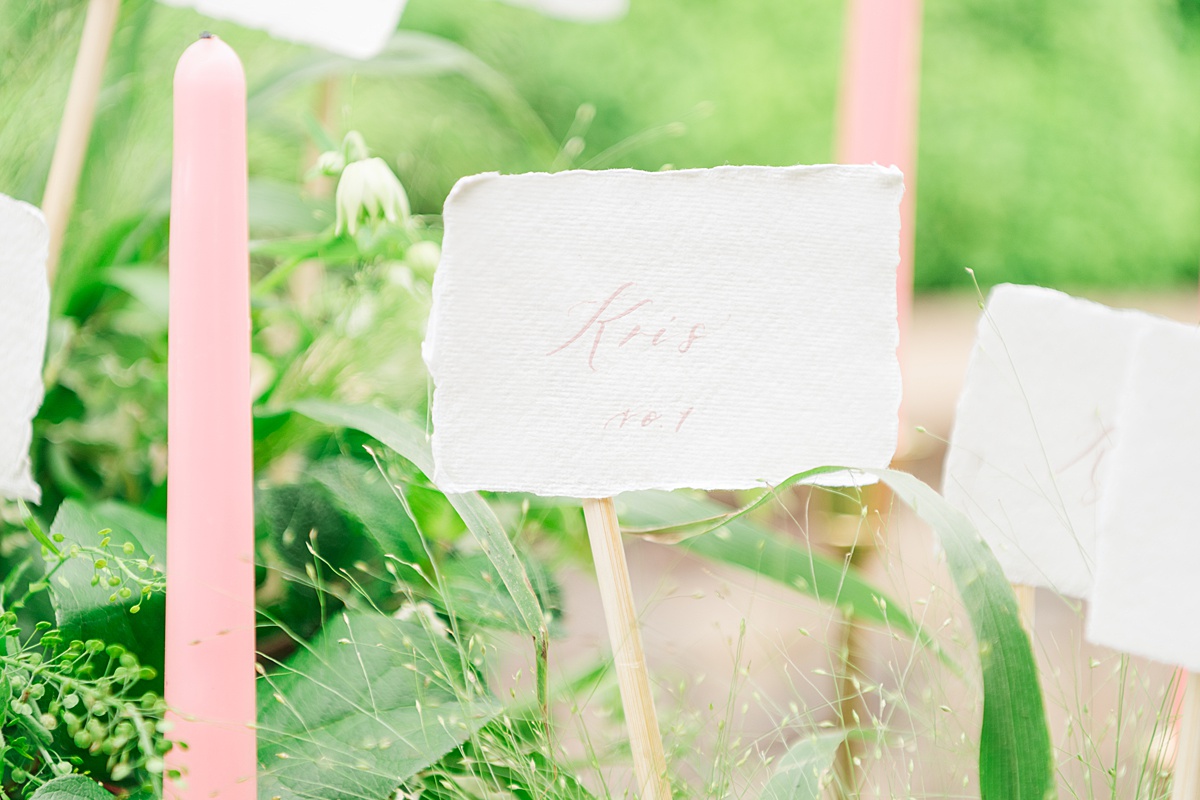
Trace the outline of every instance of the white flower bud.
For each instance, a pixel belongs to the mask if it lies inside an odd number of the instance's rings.
[[[410,215],[409,203],[403,187],[386,162],[379,158],[369,158],[349,163],[343,171],[336,192],[336,233],[340,235],[344,229],[352,235],[356,233],[362,216],[372,223],[384,219],[392,223],[407,222]]]

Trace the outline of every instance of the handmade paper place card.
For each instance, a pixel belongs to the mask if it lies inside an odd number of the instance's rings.
[[[274,37],[315,46],[356,59],[367,59],[378,55],[395,32],[407,0],[261,0],[159,0],[169,5],[192,8],[203,14],[252,28],[264,30]]]
[[[583,507],[624,709],[640,798],[669,800],[671,792],[612,494],[632,489],[765,487],[819,465],[884,467],[896,447],[900,394],[896,286],[902,175],[878,166],[813,166],[786,168],[738,167],[651,173],[628,170],[472,177],[458,182],[444,208],[445,236],[424,352],[435,386],[433,406],[435,481],[447,493],[497,489],[584,498]]]
[[[1110,463],[1117,409],[1138,338],[1149,330],[1173,324],[1139,311],[1117,310],[1040,287],[1001,285],[992,290],[980,322],[957,412],[945,466],[943,492],[947,500],[965,512],[978,527],[1013,583],[1048,588],[1069,596],[1087,598],[1094,570],[1097,505]]]
[[[31,205],[0,194],[0,238],[4,243],[0,252],[0,337],[0,499],[23,499],[37,502],[41,493],[31,474],[29,454],[32,437],[31,422],[41,403],[43,395],[42,371],[49,314],[49,292],[46,273],[49,233],[42,213]]]
[[[482,489],[580,497],[606,497],[626,490],[683,488],[736,489],[767,486],[819,464],[886,467],[895,451],[901,383],[897,359],[896,274],[902,176],[897,169],[874,166],[806,166],[785,168],[737,167],[652,173],[628,170],[472,177],[460,181],[446,203],[444,255],[435,280],[425,357],[434,380],[433,443],[438,485],[450,493]]]
[[[1200,527],[1189,495],[1200,481],[1200,330],[1180,323],[1161,326],[1141,338],[1134,352],[1115,424],[1118,432],[1099,513],[1097,567],[1087,624],[1087,637],[1094,642],[1200,672],[1200,593],[1196,590],[1200,561]]]

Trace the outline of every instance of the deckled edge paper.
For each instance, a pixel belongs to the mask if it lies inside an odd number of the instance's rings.
[[[1096,575],[1085,634],[1090,641],[1198,672],[1200,664],[1200,591],[1200,528],[1191,494],[1200,486],[1200,330],[1188,325],[1173,324],[1155,329],[1139,340],[1117,418],[1117,441],[1101,506]]]
[[[381,53],[396,30],[407,0],[159,0],[166,4],[178,7],[188,7],[208,16],[264,31],[276,38],[319,47],[355,59],[369,59]]]
[[[551,496],[602,497],[639,489],[736,489],[769,486],[816,465],[884,467],[895,453],[900,395],[896,293],[902,175],[894,167],[825,165],[794,167],[735,167],[656,173],[627,170],[475,176],[459,181],[446,202],[444,252],[433,286],[433,306],[423,353],[435,385],[432,416],[436,483],[445,491],[519,491]],[[845,473],[820,481],[831,486],[870,482]],[[605,332],[588,321],[604,312]]]
[[[29,452],[32,439],[32,420],[43,400],[42,372],[49,314],[49,292],[46,270],[49,235],[46,223],[40,210],[28,204],[0,194],[0,261],[0,337],[0,451],[0,497],[40,501],[40,491],[31,474]]]
[[[1110,460],[1113,423],[1136,340],[1146,331],[1171,322],[1137,311],[1114,309],[1045,288],[1005,284],[993,288],[980,319],[946,459],[942,489],[946,499],[972,518],[1012,582],[1048,588],[1072,597],[1088,597],[1094,571],[1097,506]]]
[[[629,8],[629,0],[502,0],[511,5],[529,8],[551,17],[578,22],[600,22],[616,20],[625,16]]]

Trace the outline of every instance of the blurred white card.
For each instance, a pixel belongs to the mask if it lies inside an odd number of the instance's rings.
[[[379,55],[396,30],[407,0],[277,0],[159,0],[169,5],[192,8],[205,15],[264,31],[277,38],[315,46],[356,59],[366,59]]]
[[[1138,311],[1118,310],[1040,287],[1001,285],[991,291],[977,334],[957,412],[944,471],[943,492],[948,501],[967,513],[990,545],[1011,582],[1048,588],[1079,599],[1089,596],[1094,569],[1098,501],[1111,460],[1116,413],[1137,339],[1146,331],[1174,324]]]
[[[0,194],[0,272],[0,345],[0,498],[39,501],[41,492],[31,476],[29,454],[32,437],[31,421],[40,406],[43,396],[42,372],[49,313],[49,293],[46,271],[49,234],[42,212],[30,205]]]
[[[600,22],[620,19],[628,12],[629,0],[502,0],[510,5],[526,7],[540,12],[544,15],[577,22]]]
[[[1087,638],[1094,642],[1200,673],[1200,592],[1196,592],[1200,563],[1200,531],[1190,494],[1200,483],[1200,332],[1194,326],[1174,324],[1157,328],[1138,340],[1116,421],[1119,432],[1100,510],[1096,576],[1088,615]]]
[[[444,253],[436,276],[425,356],[436,386],[433,404],[435,479],[446,492],[484,489],[596,498],[641,488],[748,488],[773,484],[815,465],[886,467],[896,447],[901,378],[897,361],[896,274],[902,177],[898,169],[873,166],[786,167],[737,167],[652,173],[629,170],[473,177],[460,181],[446,203]]]

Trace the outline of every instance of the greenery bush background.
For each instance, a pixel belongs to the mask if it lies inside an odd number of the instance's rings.
[[[1008,280],[1046,283],[1063,288],[1169,286],[1195,280],[1200,252],[1200,22],[1194,0],[990,3],[985,0],[930,0],[926,3],[921,101],[917,282],[921,288],[966,288],[962,267],[972,266],[985,284]],[[488,0],[412,0],[401,25],[458,41],[510,80],[557,141],[566,133],[580,103],[596,105],[582,164],[629,138],[674,122],[686,123],[593,163],[651,169],[745,163],[783,164],[821,162],[831,159],[844,4],[813,0],[634,0],[627,20],[593,27],[559,22]],[[531,155],[527,137],[461,77],[360,78],[341,93],[340,128],[361,128],[380,155],[396,163],[418,211],[435,213],[456,176],[486,170],[516,171],[547,166]],[[143,0],[129,0],[110,69],[93,164],[80,207],[82,221],[94,231],[152,201],[162,206],[169,165],[169,78],[186,33],[207,24],[199,17]],[[0,0],[0,108],[0,170],[11,193],[31,201],[39,198],[66,83],[82,13],[81,0]],[[295,118],[258,118],[251,167],[260,176],[294,181],[300,161]],[[299,50],[248,32],[222,30],[244,53],[252,85]],[[69,255],[78,258],[90,243],[77,237]],[[95,179],[98,171],[124,179],[117,183]]]

